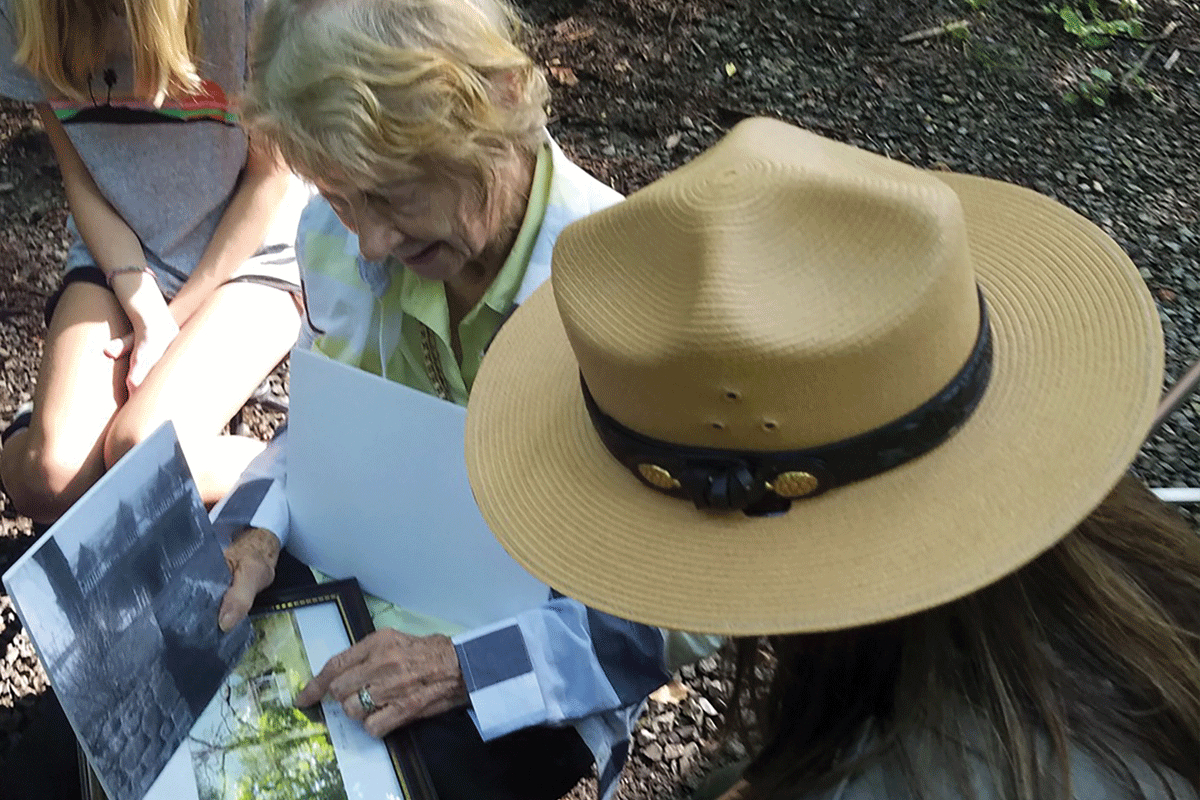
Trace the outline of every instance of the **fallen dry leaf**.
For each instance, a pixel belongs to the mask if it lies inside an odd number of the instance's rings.
[[[574,86],[578,84],[579,80],[577,76],[570,67],[551,65],[548,69],[551,76],[559,83],[566,86]]]
[[[680,682],[676,681],[671,681],[653,692],[649,697],[653,701],[662,704],[668,704],[672,705],[679,704],[683,700],[692,694],[692,689]]]
[[[554,25],[552,30],[556,36],[565,41],[572,42],[591,37],[595,34],[595,27],[581,24],[573,18],[568,18]]]

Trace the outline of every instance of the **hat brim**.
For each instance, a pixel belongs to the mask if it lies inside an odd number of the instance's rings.
[[[579,373],[549,286],[543,286],[510,318],[493,342],[474,385],[467,418],[466,453],[471,483],[484,518],[507,551],[536,577],[590,606],[638,622],[691,631],[745,635],[826,630],[856,626],[903,616],[966,595],[1025,564],[1060,539],[1097,505],[1134,458],[1153,417],[1161,385],[1162,337],[1155,305],[1128,256],[1096,226],[1049,198],[1009,184],[970,176],[938,174],[960,196],[977,276],[989,307],[994,337],[994,374],[981,404],[963,427],[934,451],[883,474],[792,505],[788,513],[768,518],[706,512],[644,486],[610,456],[594,433],[581,396]]]

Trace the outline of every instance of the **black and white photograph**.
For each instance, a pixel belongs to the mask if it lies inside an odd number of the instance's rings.
[[[218,606],[231,577],[171,425],[167,423],[117,464],[3,578],[35,645],[51,682],[90,762],[111,800],[141,800],[246,649],[251,635],[248,622],[223,635],[216,624]]]

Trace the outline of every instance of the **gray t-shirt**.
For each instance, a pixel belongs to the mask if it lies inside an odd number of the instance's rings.
[[[235,103],[246,87],[249,28],[261,0],[200,0],[201,36],[198,70],[204,84],[199,95],[167,99],[160,108],[132,98],[132,61],[119,43],[110,62],[90,77],[90,97],[81,102],[50,95],[28,71],[12,63],[16,48],[15,18],[9,0],[0,0],[0,95],[31,102],[49,102],[102,193],[140,238],[148,260],[168,294],[173,294],[196,267],[236,187],[247,156],[247,137],[239,126]],[[296,280],[293,246],[299,214],[311,193],[297,179],[258,254],[237,273],[256,272]],[[66,262],[66,269],[95,263],[72,225],[75,238]]]

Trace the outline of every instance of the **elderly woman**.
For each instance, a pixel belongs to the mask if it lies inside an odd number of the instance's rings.
[[[622,203],[568,226],[555,245],[553,288],[536,291],[501,330],[478,377],[467,420],[467,466],[484,516],[510,552],[535,574],[590,605],[645,623],[739,634],[746,719],[755,758],[726,798],[746,800],[1194,800],[1200,791],[1200,538],[1125,473],[1152,420],[1161,384],[1162,340],[1154,303],[1132,262],[1104,232],[1067,208],[1023,188],[972,176],[924,172],[772,120],[745,120],[710,151]]]
[[[465,405],[486,347],[512,308],[548,278],[552,244],[564,224],[621,200],[619,195],[569,162],[544,130],[548,92],[543,75],[514,41],[518,22],[510,9],[496,0],[273,0],[266,4],[245,112],[249,127],[277,147],[290,167],[321,190],[302,218],[297,242],[313,348],[332,359]],[[668,677],[663,632],[596,613],[573,600],[558,597],[507,622],[454,636],[401,634],[396,612],[372,600],[378,632],[328,663],[297,700],[309,705],[329,693],[375,736],[413,722],[441,798],[559,798],[596,762],[604,795],[610,793],[624,760],[629,729],[646,695]],[[234,539],[227,556],[235,577],[219,619],[225,629],[236,622],[275,574],[276,560],[289,535],[283,488],[285,477],[279,441],[253,466],[217,514],[217,525]],[[477,679],[496,664],[521,665],[504,679],[503,703],[475,701],[493,682]],[[364,559],[387,558],[387,553],[362,553]]]

